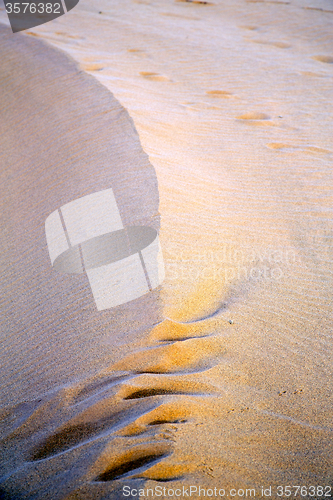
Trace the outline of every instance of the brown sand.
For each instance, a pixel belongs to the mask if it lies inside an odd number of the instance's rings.
[[[87,0],[65,16],[25,34],[12,36],[8,30],[1,30],[1,85],[2,197],[6,208],[2,230],[7,328],[2,353],[4,456],[3,489],[12,498],[121,499],[123,485],[136,487],[199,485],[206,488],[257,488],[273,486],[272,498],[277,498],[275,485],[332,485],[332,195],[331,90],[333,74],[331,37],[333,20],[330,1],[322,0],[319,7],[309,0],[287,2],[249,1],[221,2],[125,1],[120,4],[104,0],[97,7]],[[97,314],[87,300],[86,284],[74,285],[51,274],[42,233],[45,216],[56,207],[86,190],[113,182],[119,191],[128,220],[159,225],[157,184],[154,171],[141,149],[128,115],[103,87],[84,73],[89,72],[114,94],[133,119],[143,147],[156,171],[160,196],[161,238],[167,274],[162,290],[111,312]],[[43,45],[40,37],[77,59],[84,72],[80,72],[62,54]],[[79,294],[70,299],[68,289]],[[129,170],[121,174],[124,163]]]

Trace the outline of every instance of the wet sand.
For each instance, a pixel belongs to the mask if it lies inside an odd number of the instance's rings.
[[[329,1],[315,6],[309,1],[212,3],[162,1],[156,2],[101,2],[97,8],[87,1],[62,18],[15,37],[7,28],[1,28],[1,195],[4,217],[1,227],[2,284],[5,319],[2,342],[2,490],[11,498],[121,498],[123,485],[145,488],[160,485],[175,489],[189,484],[210,488],[255,488],[259,497],[262,487],[281,484],[332,485],[332,200],[331,85],[333,76],[331,31],[333,20]],[[126,221],[159,228],[167,276],[161,288],[135,301],[101,313],[94,309],[86,280],[55,274],[50,265],[44,234],[44,220],[56,208],[73,199],[112,185]]]

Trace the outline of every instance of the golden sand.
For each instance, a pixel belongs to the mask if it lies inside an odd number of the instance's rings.
[[[150,488],[160,485],[175,489],[190,485],[227,490],[253,488],[261,498],[261,487],[272,487],[272,498],[278,498],[276,485],[332,485],[332,156],[332,17],[329,0],[322,0],[319,7],[309,0],[281,1],[189,2],[168,0],[102,1],[97,5],[87,0],[63,17],[23,34],[12,35],[7,28],[1,28],[1,178],[5,218],[2,226],[6,326],[2,352],[3,490],[10,498],[67,499],[123,499],[123,487]],[[167,275],[161,289],[148,296],[99,315],[88,302],[85,282],[77,289],[69,278],[57,278],[51,273],[43,233],[44,219],[54,208],[95,185],[97,190],[110,184],[117,186],[128,221],[139,220],[159,228]],[[74,58],[78,66],[59,50]],[[0,21],[7,22],[2,9]],[[191,498],[205,498],[196,492]]]

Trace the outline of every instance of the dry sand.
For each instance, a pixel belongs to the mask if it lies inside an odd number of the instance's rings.
[[[273,485],[272,498],[278,498],[276,485],[333,485],[332,420],[332,158],[333,6],[329,0],[176,2],[172,0],[82,2],[65,16],[22,34],[13,35],[7,27],[0,30],[0,83],[1,195],[4,216],[1,226],[1,253],[4,323],[1,354],[2,446],[2,491],[8,498],[65,499],[121,499],[123,485],[145,488],[161,485],[171,489],[191,485],[209,488],[255,488],[260,498],[262,486]],[[160,290],[116,309],[98,313],[88,296],[86,281],[54,273],[50,267],[44,235],[44,219],[59,205],[105,186],[116,189],[126,222],[159,226],[167,276]],[[8,24],[2,7],[0,21]],[[140,136],[142,150],[131,117]],[[65,51],[77,64],[57,49]]]

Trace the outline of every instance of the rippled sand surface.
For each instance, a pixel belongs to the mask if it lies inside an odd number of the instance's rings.
[[[272,498],[277,498],[276,485],[333,485],[332,448],[332,199],[332,53],[333,7],[328,0],[206,2],[162,0],[100,1],[98,5],[84,0],[67,15],[24,34],[12,34],[8,28],[0,28],[0,83],[1,199],[3,215],[1,226],[1,284],[3,317],[1,359],[2,442],[1,486],[4,498],[73,499],[120,499],[124,485],[145,488],[160,485],[175,489],[190,485],[208,488],[255,488],[259,497],[262,485],[273,486]],[[44,220],[53,210],[74,198],[109,187],[114,188],[127,224],[146,224],[159,229],[166,270],[165,283],[153,293],[112,310],[96,312],[85,278],[57,275],[50,266],[44,233]],[[2,8],[0,22],[7,23]]]

